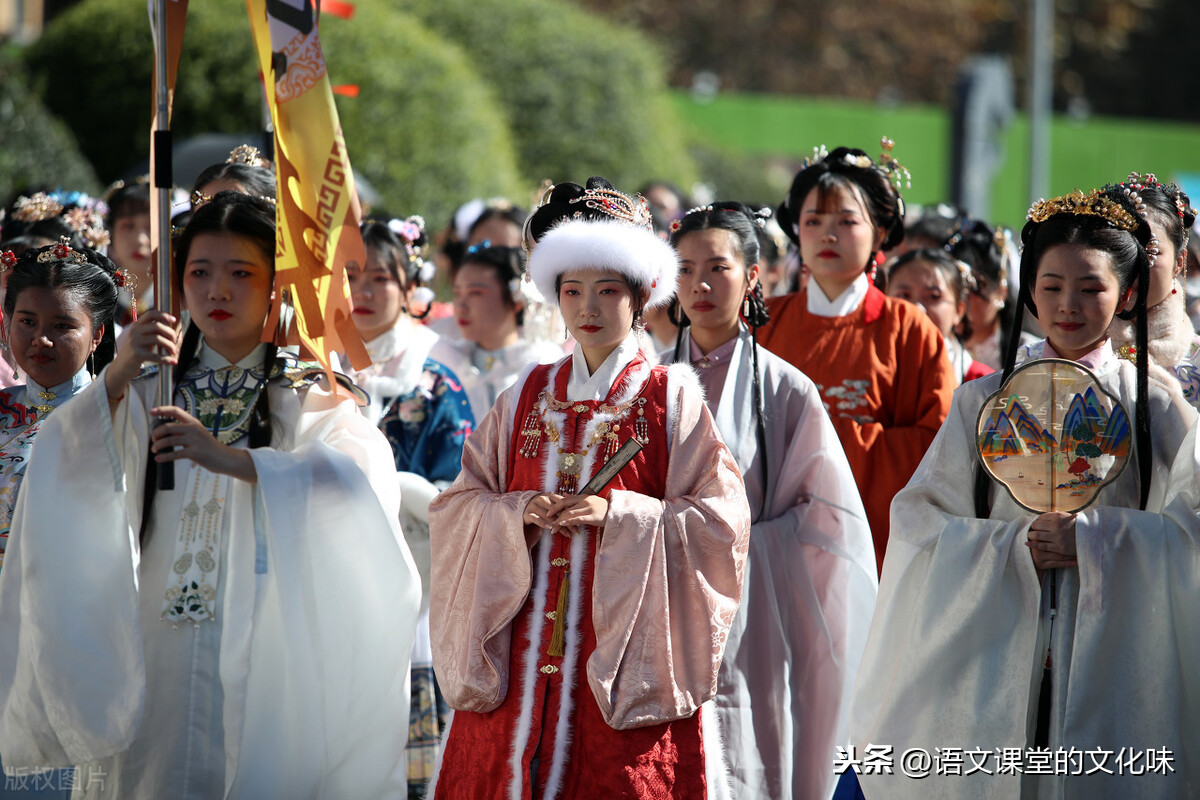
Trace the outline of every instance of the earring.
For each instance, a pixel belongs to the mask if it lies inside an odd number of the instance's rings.
[[[644,318],[640,310],[635,314],[632,329],[635,334],[640,335],[644,333],[646,329]]]
[[[94,380],[95,376],[95,367],[94,348],[92,352],[89,356],[88,363],[88,368],[89,374]]]

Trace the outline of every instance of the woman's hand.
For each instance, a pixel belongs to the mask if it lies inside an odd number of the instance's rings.
[[[176,406],[164,406],[151,409],[151,415],[168,420],[156,426],[152,431],[150,446],[157,462],[167,462],[187,459],[215,473],[224,474],[252,483],[256,482],[257,475],[251,456],[247,450],[231,447],[220,442],[194,417]]]
[[[133,379],[139,374],[143,363],[175,364],[178,358],[179,342],[178,320],[172,315],[156,310],[151,310],[142,315],[136,322],[125,330],[118,342],[116,355],[105,374],[106,388],[109,398],[115,401],[123,397]]]
[[[606,521],[609,506],[608,501],[598,495],[567,495],[559,498],[549,510],[554,523],[553,531],[569,535],[572,529],[577,531],[580,527],[588,525],[603,528]]]
[[[1048,569],[1077,566],[1076,549],[1076,534],[1075,515],[1062,512],[1048,512],[1038,517],[1031,523],[1026,543],[1030,550],[1033,561],[1039,572],[1039,579],[1044,570]]]
[[[550,493],[543,493],[532,498],[526,506],[523,516],[523,523],[532,525],[548,530],[554,528],[554,520],[551,511],[557,501],[562,499],[561,495]]]

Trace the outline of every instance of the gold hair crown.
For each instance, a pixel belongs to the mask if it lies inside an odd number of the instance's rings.
[[[1085,194],[1078,189],[1068,194],[1047,200],[1041,199],[1034,203],[1027,213],[1027,220],[1040,223],[1056,215],[1064,214],[1097,216],[1124,230],[1132,232],[1136,231],[1139,225],[1138,219],[1118,202],[1108,199],[1100,190],[1094,189]],[[1135,204],[1140,203],[1140,198],[1136,198]]]
[[[238,163],[245,164],[252,166],[262,166],[264,161],[257,147],[246,144],[242,144],[232,149],[225,163],[230,164]]]

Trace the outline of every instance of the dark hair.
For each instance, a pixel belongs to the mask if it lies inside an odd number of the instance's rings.
[[[905,239],[915,248],[922,247],[914,244],[916,240],[924,239],[930,242],[930,246],[942,246],[953,236],[959,227],[959,219],[944,217],[937,213],[926,212],[906,225]]]
[[[362,224],[361,229],[364,245],[389,272],[404,290],[421,284],[421,272],[422,262],[410,248],[419,249],[425,246],[428,240],[424,230],[420,228],[420,234],[411,242],[388,226],[387,221],[367,220]]]
[[[63,203],[56,199],[51,188],[35,186],[20,192],[13,193],[4,207],[0,240],[4,242],[4,249],[11,249],[16,253],[18,246],[31,247],[40,247],[39,241],[53,244],[59,242],[63,236],[68,238],[68,243],[72,249],[86,248],[87,244],[82,235],[69,224],[63,215],[67,210],[76,206],[72,203]],[[39,194],[48,194],[64,208],[58,215],[36,220],[28,220],[18,219],[15,212],[18,202],[27,198],[32,198]]]
[[[822,200],[836,188],[857,189],[863,198],[870,217],[876,228],[884,232],[881,248],[888,251],[904,240],[904,201],[893,185],[886,171],[872,162],[864,151],[840,146],[819,160],[808,164],[797,173],[785,200],[778,208],[777,213],[783,231],[793,243],[799,244],[798,228],[799,216],[806,198],[814,190],[818,191],[818,198]],[[863,265],[864,271],[870,267],[869,263]]]
[[[656,188],[661,188],[673,195],[679,206],[679,210],[670,216],[666,214],[652,203],[650,207],[652,220],[655,232],[661,234],[670,232],[671,223],[684,216],[692,204],[687,195],[675,184],[665,180],[651,180],[642,185],[637,193],[648,199],[651,191]]]
[[[510,289],[510,282],[521,278],[525,265],[524,251],[519,247],[509,247],[491,246],[486,242],[468,248],[461,263],[452,264],[450,272],[452,282],[462,267],[471,264],[487,267],[492,269],[501,288],[501,294],[506,307],[511,308],[516,307],[516,299]],[[518,326],[523,325],[525,309],[523,305],[516,313],[516,322]]]
[[[957,260],[943,249],[921,248],[904,252],[892,262],[887,271],[889,284],[898,271],[917,261],[928,263],[941,272],[947,285],[954,295],[955,303],[965,303],[974,285],[974,280],[970,270],[964,263]],[[965,341],[971,337],[971,327],[968,319],[964,316],[960,324],[960,329],[956,334],[961,341]]]
[[[21,254],[8,279],[3,305],[4,319],[14,319],[17,300],[22,291],[31,288],[67,291],[79,299],[87,310],[93,329],[104,326],[104,331],[93,356],[93,370],[97,373],[110,363],[115,353],[115,342],[113,325],[119,297],[115,264],[103,254],[87,248],[71,248],[73,252],[81,254],[87,263],[57,259],[43,263],[36,260],[45,253],[52,253],[60,244],[27,250]]]
[[[477,229],[484,223],[493,219],[499,219],[507,221],[514,225],[519,235],[523,229],[527,214],[523,208],[506,203],[502,204],[497,203],[488,205],[469,227],[468,232],[468,241]]]
[[[227,233],[250,240],[265,257],[268,264],[274,267],[275,243],[275,206],[258,197],[234,191],[223,191],[194,211],[188,224],[174,244],[175,284],[181,288],[192,241],[200,234]],[[270,446],[273,430],[267,385],[265,381],[258,393],[250,419],[247,435],[249,448]],[[196,362],[200,339],[200,330],[192,320],[186,329],[180,346],[179,357],[172,374],[172,386],[178,386],[186,372]],[[156,490],[157,465],[151,453],[146,473],[141,536],[144,544]],[[268,343],[263,361],[263,369],[269,380],[279,351],[274,343]]]
[[[709,230],[724,230],[730,232],[743,260],[743,268],[747,270],[760,261],[760,248],[758,230],[765,222],[766,217],[739,202],[722,202],[690,211],[682,218],[671,234],[670,243],[677,248],[682,239],[690,233]],[[762,506],[760,514],[765,513],[769,474],[767,463],[765,413],[758,361],[757,329],[769,320],[760,279],[747,294],[742,317],[750,328],[752,340],[751,354],[753,405],[755,415],[757,444],[763,456],[760,460],[763,484]],[[691,327],[677,295],[671,304],[672,314],[678,327],[674,360],[679,363],[691,361],[684,329]]]
[[[109,210],[105,221],[107,227],[110,231],[114,230],[118,221],[123,218],[150,213],[150,187],[148,182],[139,181],[132,183],[126,184],[114,190],[108,197],[106,201]]]
[[[198,191],[207,185],[219,180],[224,180],[236,183],[243,187],[245,193],[254,196],[276,198],[276,182],[274,172],[266,167],[256,166],[240,162],[223,162],[208,166],[197,177],[193,186],[193,192]]]
[[[1108,254],[1122,293],[1132,287],[1138,287],[1133,310],[1118,316],[1135,319],[1135,357],[1137,370],[1135,412],[1136,458],[1139,475],[1140,509],[1145,509],[1150,490],[1152,459],[1148,379],[1146,292],[1140,289],[1149,282],[1149,261],[1145,248],[1151,237],[1150,225],[1138,212],[1132,201],[1119,190],[1104,191],[1101,197],[1123,207],[1136,222],[1137,228],[1131,232],[1116,226],[1105,217],[1093,214],[1057,213],[1041,222],[1031,220],[1022,228],[1021,237],[1023,247],[1020,265],[1021,283],[1017,318],[1005,348],[1001,383],[1008,380],[1015,367],[1023,313],[1027,309],[1037,316],[1032,294],[1040,261],[1048,250],[1058,245],[1078,245]],[[977,516],[986,517],[990,514],[990,485],[982,469],[977,465],[975,503]]]

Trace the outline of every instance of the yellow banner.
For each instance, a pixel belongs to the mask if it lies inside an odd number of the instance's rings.
[[[351,365],[361,370],[371,362],[353,320],[345,265],[352,260],[363,265],[366,259],[359,226],[361,215],[354,183],[319,40],[317,19],[312,0],[246,0],[275,131],[275,156],[277,195],[276,303],[266,329],[276,329],[285,293],[295,308],[295,323],[290,330],[305,356],[315,358],[329,371],[332,353],[345,353]]]

